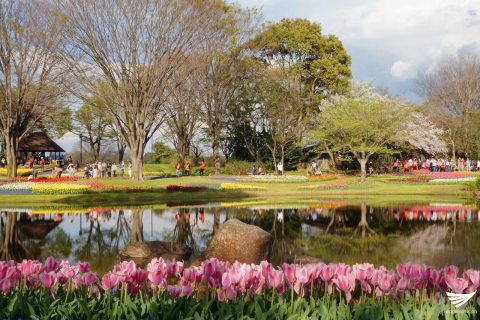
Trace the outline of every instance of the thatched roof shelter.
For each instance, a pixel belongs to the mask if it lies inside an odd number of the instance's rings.
[[[21,152],[64,152],[66,151],[56,143],[45,133],[41,131],[33,132],[24,138],[19,142],[19,146],[18,151]]]

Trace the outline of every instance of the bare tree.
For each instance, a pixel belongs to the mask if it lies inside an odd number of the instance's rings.
[[[180,162],[183,163],[190,153],[192,146],[192,141],[194,137],[198,132],[201,124],[200,117],[200,105],[198,97],[198,93],[196,86],[198,75],[198,71],[190,72],[190,75],[185,75],[181,73],[189,70],[177,70],[176,76],[185,80],[176,88],[172,92],[169,99],[166,104],[166,126],[164,131],[164,135],[173,145],[177,153]]]
[[[202,47],[219,29],[219,21],[223,14],[223,2],[218,1],[158,0],[57,0],[58,8],[65,18],[65,38],[71,42],[64,54],[66,65],[80,87],[74,93],[94,95],[104,100],[109,118],[123,138],[130,152],[134,180],[142,180],[143,156],[147,143],[164,122],[165,104],[170,94],[168,89],[176,70],[188,65],[190,57],[200,55]],[[100,78],[107,84],[100,90],[97,84]]]
[[[57,53],[62,44],[58,16],[43,2],[37,1],[5,0],[0,2],[0,131],[5,144],[8,176],[15,177],[17,173],[17,165],[16,160],[19,141],[45,118],[55,113],[58,107],[56,103],[62,93],[58,88],[64,76],[58,67],[60,57]]]
[[[425,107],[434,121],[446,131],[449,142],[451,146],[452,156],[454,160],[459,146],[463,142],[468,130],[465,124],[470,116],[472,111],[480,109],[480,60],[477,56],[470,54],[460,54],[457,56],[451,57],[440,64],[433,72],[424,74],[419,80],[419,84],[422,92],[426,99]]]
[[[243,67],[242,63],[242,57],[244,53],[241,46],[255,34],[258,18],[252,11],[231,7],[227,14],[225,31],[217,33],[216,36],[211,38],[205,49],[205,63],[202,71],[204,76],[198,83],[198,87],[200,94],[202,117],[206,125],[206,130],[210,140],[215,168],[215,174],[219,174],[220,152],[220,146],[222,130],[225,123],[226,117],[235,97],[235,92],[239,89],[242,78]]]

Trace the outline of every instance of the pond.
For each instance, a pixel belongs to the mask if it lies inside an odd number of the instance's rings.
[[[66,259],[72,262],[89,261],[94,271],[101,273],[108,271],[119,260],[122,249],[131,241],[148,241],[157,240],[189,246],[193,252],[191,260],[200,256],[219,227],[228,219],[236,218],[246,223],[254,224],[271,233],[274,238],[273,263],[308,261],[315,257],[327,262],[338,262],[352,263],[368,262],[391,267],[400,262],[410,261],[424,263],[438,268],[452,264],[462,268],[480,268],[480,213],[474,206],[436,203],[412,205],[371,206],[367,204],[347,205],[338,200],[309,206],[296,206],[270,207],[266,206],[238,207],[228,207],[211,204],[188,206],[165,207],[160,209],[146,208],[98,208],[61,210],[41,210],[26,208],[0,208],[1,260],[12,259],[34,258],[43,260],[50,255],[58,259]]]

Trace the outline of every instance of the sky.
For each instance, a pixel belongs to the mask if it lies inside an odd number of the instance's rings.
[[[418,95],[416,80],[419,74],[432,71],[439,62],[460,52],[480,53],[480,0],[236,0],[235,2],[245,7],[255,7],[260,9],[266,21],[276,22],[283,18],[306,18],[321,25],[323,34],[333,34],[340,38],[352,58],[353,79],[372,83],[377,88],[387,89],[391,95],[405,98],[413,102],[422,103],[422,97]],[[79,138],[72,134],[68,134],[63,138],[56,141],[69,152]],[[148,144],[147,151],[151,150]]]
[[[439,62],[460,52],[472,52],[480,54],[480,0],[324,0],[238,0],[235,2],[243,6],[260,8],[265,20],[275,22],[283,18],[306,18],[321,25],[323,34],[333,34],[339,37],[352,58],[352,71],[354,80],[370,82],[382,89],[388,89],[389,93],[395,96],[403,97],[413,102],[420,103],[422,99],[417,90],[416,80],[419,74],[432,71]]]

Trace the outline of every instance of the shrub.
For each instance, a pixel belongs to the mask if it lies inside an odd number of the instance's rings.
[[[257,163],[248,161],[238,160],[229,160],[222,169],[222,173],[228,175],[247,175],[251,173],[254,163],[258,168],[260,165],[265,172],[266,165],[263,163]]]

